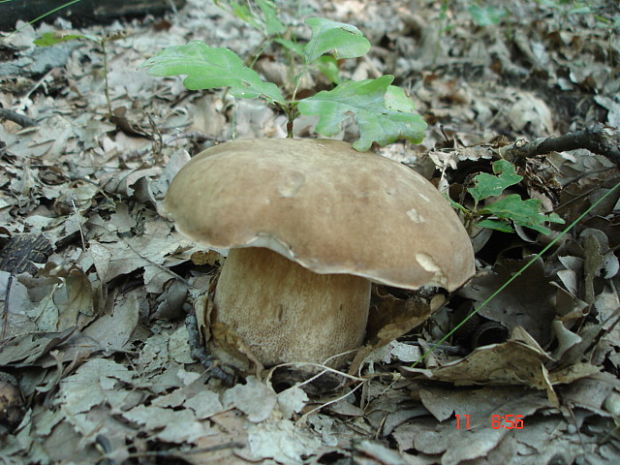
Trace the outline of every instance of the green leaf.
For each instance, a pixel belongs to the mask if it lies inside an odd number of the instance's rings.
[[[73,40],[87,40],[90,38],[84,35],[76,34],[67,34],[56,32],[46,32],[40,37],[34,40],[33,43],[38,46],[51,46],[56,44]]]
[[[337,60],[332,56],[328,55],[320,56],[317,62],[319,71],[328,79],[334,84],[338,84],[342,81],[340,77],[339,69],[337,64]]]
[[[255,0],[260,9],[264,17],[264,22],[265,30],[266,34],[270,36],[272,35],[281,34],[285,32],[286,28],[283,23],[279,20],[277,13],[276,7],[273,1],[269,0]]]
[[[546,215],[546,221],[549,222],[560,224],[564,224],[565,222],[565,220],[561,218],[558,214],[552,212]]]
[[[253,16],[251,11],[247,5],[236,2],[232,2],[230,4],[233,15],[245,22],[255,27],[256,27],[256,23]]]
[[[505,160],[498,160],[492,164],[494,173],[498,176],[494,176],[487,173],[480,173],[474,178],[475,186],[467,189],[477,203],[483,199],[499,195],[508,187],[518,183],[522,180],[522,176],[517,174],[513,165],[509,162]]]
[[[248,5],[235,1],[230,3],[231,12],[238,18],[269,36],[283,33],[287,29],[280,21],[277,15],[276,6],[272,0],[256,0],[256,4],[261,11],[262,17],[251,9]],[[219,2],[217,2],[219,7]]]
[[[192,41],[185,45],[168,47],[144,63],[151,74],[159,76],[187,75],[183,82],[186,87],[191,90],[207,89],[221,87],[230,87],[231,94],[237,97],[248,98],[264,98],[270,102],[284,103],[285,99],[275,84],[263,81],[255,71],[244,65],[240,57],[228,49],[211,47],[200,41]]]
[[[485,220],[478,221],[477,224],[480,227],[484,227],[484,228],[496,230],[501,232],[510,233],[514,233],[515,231],[513,227],[505,220],[501,221],[499,220],[487,219],[483,219]]]
[[[257,17],[252,10],[247,4],[235,1],[230,2],[230,6],[232,14],[249,25],[258,30],[264,29],[263,24],[259,21]]]
[[[540,201],[536,199],[530,199],[524,200],[517,194],[510,194],[486,206],[478,211],[479,214],[488,214],[496,216],[500,218],[508,219],[521,226],[529,228],[544,234],[549,234],[550,230],[544,226],[545,222],[565,223],[557,214],[546,215],[540,212]]]
[[[464,214],[466,215],[470,215],[471,211],[464,206],[453,200],[446,194],[444,192],[443,196],[450,204],[454,209],[459,210]]]
[[[305,46],[299,43],[288,39],[280,38],[275,38],[274,41],[279,44],[298,55],[303,56],[304,54],[304,50]]]
[[[327,136],[336,134],[340,129],[342,122],[351,114],[359,126],[360,137],[352,146],[357,150],[364,151],[369,149],[372,143],[376,142],[381,145],[386,145],[402,137],[406,138],[414,142],[419,142],[423,139],[426,123],[418,113],[403,112],[387,108],[385,102],[385,96],[389,86],[393,80],[393,76],[387,75],[379,78],[360,81],[346,81],[329,91],[322,91],[309,98],[299,101],[298,108],[301,113],[307,115],[314,115],[320,117],[316,129],[318,133]]]
[[[350,58],[362,56],[368,52],[370,48],[370,44],[359,29],[352,25],[321,18],[308,18],[305,22],[312,28],[312,36],[310,41],[306,44],[305,51],[305,55],[307,63],[313,62],[322,55],[333,50],[336,58]]]
[[[478,5],[470,5],[468,10],[475,24],[482,27],[487,26],[496,25],[500,23],[503,18],[507,15],[507,11],[502,8],[492,6],[482,7]]]
[[[389,85],[385,97],[385,105],[388,109],[403,112],[409,112],[411,113],[415,112],[415,105],[411,99],[411,98],[407,96],[404,89],[397,86]]]

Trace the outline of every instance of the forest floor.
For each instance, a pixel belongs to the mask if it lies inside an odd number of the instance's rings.
[[[544,212],[556,212],[565,222],[549,224],[546,232],[512,224],[513,233],[469,226],[477,261],[477,275],[459,291],[438,297],[377,286],[373,293],[374,311],[402,316],[353,374],[330,371],[331,386],[271,380],[269,372],[238,376],[227,386],[194,358],[195,327],[186,323],[224,259],[180,236],[158,207],[173,176],[188,159],[206,147],[235,138],[286,137],[286,116],[258,100],[237,100],[224,90],[187,91],[179,78],[151,77],[142,64],[161,49],[198,39],[256,61],[254,68],[271,81],[287,81],[286,54],[254,27],[234,16],[225,2],[188,1],[183,8],[162,18],[147,18],[76,29],[67,20],[31,25],[21,22],[0,40],[0,463],[126,464],[141,463],[302,464],[620,464],[620,273],[620,183],[618,136],[620,123],[620,8],[616,1],[566,2],[558,0],[472,3],[464,1],[334,1],[282,2],[282,22],[307,39],[306,17],[317,16],[356,25],[373,45],[367,57],[341,62],[341,73],[356,80],[395,75],[394,83],[406,89],[429,126],[421,143],[398,142],[375,150],[418,171],[455,200],[472,207],[467,193],[478,173],[490,173],[504,146],[529,140],[575,134],[586,129],[609,136],[603,150],[586,137],[574,151],[557,144],[539,155],[512,158],[520,180],[504,192],[539,201]],[[32,44],[43,33],[61,31],[89,36],[45,47]],[[434,310],[432,316],[413,329],[405,313],[412,305]],[[312,118],[301,117],[292,128],[296,137],[315,137]],[[356,136],[355,124],[348,122],[336,138],[352,141]],[[477,307],[478,313],[438,345],[433,346]],[[316,74],[303,91],[319,91],[320,77]],[[513,276],[513,282],[489,302],[484,301]],[[559,233],[584,213],[583,217],[562,237]],[[540,258],[532,259],[556,238]]]

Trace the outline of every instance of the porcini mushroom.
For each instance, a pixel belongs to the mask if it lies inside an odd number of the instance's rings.
[[[404,289],[417,289],[426,285],[438,286],[451,291],[460,286],[474,274],[474,255],[470,240],[461,222],[448,203],[430,182],[406,166],[375,154],[357,152],[344,142],[329,140],[293,139],[236,140],[212,147],[192,158],[175,176],[165,197],[164,208],[175,221],[178,230],[196,242],[215,248],[230,249],[215,289],[215,320],[235,333],[264,365],[295,361],[323,362],[327,358],[359,347],[363,341],[368,316],[371,281]]]

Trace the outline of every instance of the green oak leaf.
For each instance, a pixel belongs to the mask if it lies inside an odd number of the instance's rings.
[[[277,13],[276,6],[272,0],[256,0],[256,3],[262,13],[262,18],[246,4],[234,1],[230,3],[231,10],[234,15],[254,28],[263,32],[269,36],[283,33],[287,29],[278,18]]]
[[[480,173],[474,178],[475,186],[467,189],[477,203],[483,199],[499,195],[508,187],[518,183],[522,180],[522,176],[517,174],[513,165],[509,162],[505,160],[498,160],[492,164],[493,171],[497,176],[486,173]]]
[[[322,91],[309,98],[299,101],[298,108],[301,114],[318,116],[319,120],[316,127],[317,132],[326,136],[334,135],[340,130],[342,122],[351,114],[359,127],[360,137],[352,146],[357,150],[364,151],[369,149],[374,141],[383,146],[401,138],[405,138],[417,143],[423,139],[426,124],[423,118],[417,113],[403,112],[387,108],[384,98],[394,77],[387,75],[376,79],[343,82],[330,91]]]
[[[412,113],[415,112],[415,105],[411,99],[411,98],[407,96],[404,89],[400,87],[392,85],[389,85],[386,92],[385,97],[385,106],[389,109],[398,111],[403,112],[408,112]]]
[[[370,48],[370,42],[365,38],[360,30],[352,25],[316,17],[314,18],[308,18],[305,22],[312,28],[312,36],[310,41],[306,44],[304,53],[306,58],[307,63],[312,63],[321,56],[326,53],[333,50],[336,58],[350,58],[362,56],[368,52]]]
[[[270,36],[272,35],[281,34],[285,32],[286,28],[283,23],[279,20],[275,4],[272,0],[256,0],[256,2],[263,14],[264,18],[264,25],[266,34]]]
[[[495,216],[502,219],[507,219],[521,226],[529,228],[544,234],[550,234],[550,229],[544,226],[544,222],[565,223],[557,214],[546,215],[540,212],[540,201],[537,199],[530,199],[524,200],[517,194],[510,194],[486,206],[478,211],[479,214],[487,214]]]
[[[471,211],[462,205],[455,201],[450,198],[446,193],[442,193],[443,197],[447,200],[454,209],[458,210],[463,213],[463,214],[468,215],[472,212]]]
[[[230,87],[231,94],[237,97],[250,98],[262,97],[273,103],[284,103],[285,99],[276,85],[262,80],[257,72],[246,66],[238,55],[228,49],[211,47],[200,41],[196,40],[184,45],[168,47],[145,62],[143,66],[149,69],[150,73],[157,76],[187,75],[183,82],[186,88],[192,90],[207,89],[221,87]]]
[[[248,6],[242,3],[238,2],[231,2],[230,5],[233,15],[254,27],[258,28],[259,26],[255,19],[253,14]]]
[[[294,41],[288,39],[280,38],[274,38],[274,42],[275,42],[281,45],[287,49],[298,55],[303,56],[304,54],[304,44]]]
[[[339,84],[342,80],[340,76],[337,60],[332,56],[328,55],[320,56],[317,62],[318,68],[321,73],[334,84]]]
[[[503,221],[491,219],[483,219],[485,220],[478,221],[477,224],[480,227],[484,227],[484,228],[496,230],[502,232],[509,233],[513,233],[515,232],[514,228],[510,225],[508,221],[505,220]]]

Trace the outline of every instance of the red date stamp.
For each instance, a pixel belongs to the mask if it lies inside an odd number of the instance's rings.
[[[523,429],[525,426],[523,418],[523,415],[507,414],[504,415],[494,414],[490,418],[490,425],[492,429]],[[455,414],[456,429],[463,429],[467,430],[471,429],[471,415],[467,414]]]

